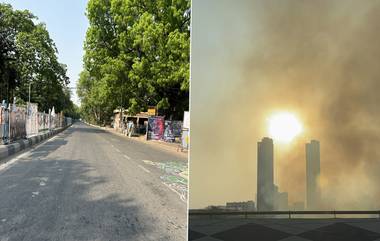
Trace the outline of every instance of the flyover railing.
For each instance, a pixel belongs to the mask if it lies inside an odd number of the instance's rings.
[[[189,216],[207,216],[211,217],[216,216],[243,216],[247,218],[250,216],[282,216],[286,217],[290,219],[296,215],[303,215],[307,217],[310,217],[322,215],[330,215],[335,218],[339,215],[347,215],[351,216],[364,215],[376,215],[380,220],[380,210],[336,210],[314,211],[291,211],[293,210],[285,211],[246,211],[224,210],[216,210],[194,209],[189,209]]]

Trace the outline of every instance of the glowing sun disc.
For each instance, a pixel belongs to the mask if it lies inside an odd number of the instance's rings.
[[[302,126],[300,122],[294,114],[286,112],[281,112],[275,114],[269,118],[268,127],[269,134],[272,139],[282,142],[287,143],[291,141],[298,135],[302,132]]]

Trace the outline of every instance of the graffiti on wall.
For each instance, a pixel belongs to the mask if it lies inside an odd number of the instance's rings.
[[[147,140],[159,140],[163,139],[164,131],[164,117],[156,116],[158,117],[149,117],[148,120],[148,125]]]
[[[26,120],[27,118],[26,125],[26,130],[27,136],[30,136],[38,134],[39,127],[38,122],[38,105],[33,103],[29,103],[27,109],[27,113]]]
[[[17,106],[13,104],[8,107],[4,100],[0,106],[0,144],[4,144],[31,136],[46,131],[56,128],[60,128],[72,123],[72,119],[64,116],[63,112],[56,114],[53,106],[53,110],[48,112],[50,114],[38,112],[38,108],[37,104],[30,103],[28,106],[29,107]]]
[[[26,108],[20,107],[15,106],[17,105],[13,105],[11,109],[9,117],[10,119],[10,139],[11,141],[20,139],[25,138],[26,138],[27,134],[26,133]]]
[[[163,139],[168,142],[175,142],[176,138],[180,138],[181,137],[182,127],[182,121],[165,121],[165,126],[164,135]]]
[[[39,132],[46,130],[49,128],[49,116],[48,114],[39,112],[38,115],[38,124]]]

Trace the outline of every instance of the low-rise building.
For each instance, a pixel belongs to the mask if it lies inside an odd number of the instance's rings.
[[[241,202],[227,202],[226,205],[226,209],[230,210],[243,211],[256,211],[255,202],[250,200],[251,201]]]

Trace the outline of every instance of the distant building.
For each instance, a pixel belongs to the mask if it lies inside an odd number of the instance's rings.
[[[135,135],[145,135],[148,123],[148,118],[153,116],[156,112],[152,108],[148,108],[148,112],[142,112],[132,115],[125,109],[124,108],[122,112],[121,109],[116,109],[113,111],[114,115],[111,119],[113,120],[111,125],[112,125],[114,129],[118,131],[123,133],[126,131],[127,127],[127,123],[131,121],[134,123],[134,130],[133,130]]]
[[[257,211],[274,211],[274,186],[273,153],[273,140],[265,136],[258,144],[257,149],[258,147],[257,154]]]
[[[225,206],[221,205],[211,205],[209,207],[208,205],[205,209],[207,210],[216,211],[221,211],[225,209]]]
[[[306,144],[306,210],[318,210],[320,201],[320,190],[319,186],[318,181],[320,174],[320,143],[315,140],[311,140],[311,142]]]
[[[245,202],[227,202],[226,205],[226,209],[230,210],[243,211],[254,211],[256,210],[255,206],[255,202],[253,201],[247,201]]]
[[[304,203],[305,202],[296,202],[292,204],[289,208],[290,210],[297,211],[304,211],[305,208]]]

